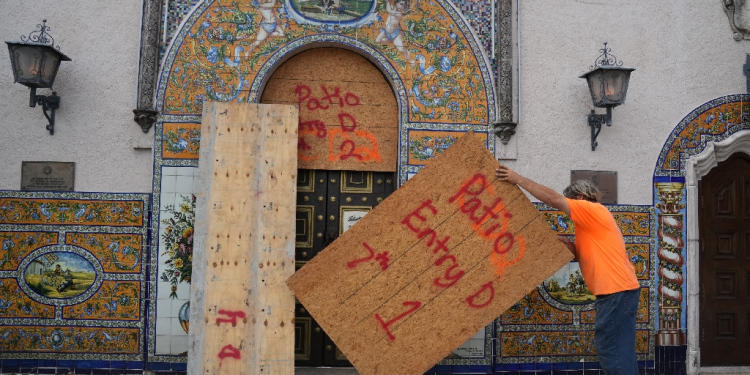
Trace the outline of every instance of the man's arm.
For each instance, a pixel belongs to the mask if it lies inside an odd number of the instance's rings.
[[[570,217],[570,209],[567,201],[565,197],[553,190],[545,186],[539,184],[531,180],[520,175],[506,166],[502,165],[496,170],[496,175],[500,181],[505,181],[516,184],[526,190],[533,196],[546,204],[560,210]]]

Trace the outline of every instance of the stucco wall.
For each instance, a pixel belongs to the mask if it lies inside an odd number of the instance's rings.
[[[656,159],[670,132],[684,116],[703,103],[720,96],[745,92],[745,83],[742,68],[750,42],[735,42],[720,2],[700,0],[657,2],[638,0],[603,1],[521,0],[520,5],[521,54],[521,120],[517,130],[518,159],[506,163],[532,179],[561,191],[569,182],[571,169],[609,170],[618,172],[618,204],[652,204],[652,177]],[[612,127],[603,129],[598,139],[599,145],[592,153],[590,146],[590,129],[585,118],[593,107],[585,81],[577,77],[589,70],[605,40],[614,55],[628,66],[634,68],[626,103],[614,109]]]
[[[14,84],[8,52],[0,53],[0,165],[0,189],[18,190],[20,186],[22,161],[63,161],[76,163],[75,190],[109,192],[151,192],[152,165],[152,150],[133,150],[132,143],[134,137],[153,137],[153,130],[145,136],[133,119],[132,110],[135,106],[142,1],[136,0],[117,1],[75,0],[59,1],[43,0],[32,3],[19,0],[3,0],[2,4],[3,14],[0,24],[0,39],[14,41],[32,31],[45,17],[56,43],[74,61],[62,63],[54,87],[61,100],[60,108],[56,113],[55,134],[51,136],[45,129],[46,121],[40,107],[29,109],[29,89],[19,84]],[[38,90],[38,94],[47,95],[51,90]]]

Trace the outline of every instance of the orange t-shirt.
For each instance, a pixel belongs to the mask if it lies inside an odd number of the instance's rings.
[[[635,269],[627,257],[623,236],[612,215],[607,208],[600,204],[583,200],[567,199],[571,214],[571,218],[575,225],[575,244],[579,265],[586,284],[594,295],[604,295],[623,291],[636,289],[640,286],[635,274]]]

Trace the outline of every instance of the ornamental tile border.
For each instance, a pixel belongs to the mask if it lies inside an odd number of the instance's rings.
[[[702,114],[710,110],[723,105],[735,102],[750,102],[750,94],[738,94],[720,97],[709,101],[701,105],[693,110],[680,121],[671,132],[661,149],[655,165],[654,176],[681,177],[685,177],[685,162],[690,156],[699,154],[704,150],[708,142],[712,141],[715,142],[725,139],[739,130],[750,129],[750,119],[744,119],[745,121],[737,123],[722,134],[710,135],[701,135],[699,146],[697,147],[680,150],[680,157],[679,164],[676,169],[664,169],[663,167],[666,157],[670,150],[670,146],[674,144],[681,132]]]

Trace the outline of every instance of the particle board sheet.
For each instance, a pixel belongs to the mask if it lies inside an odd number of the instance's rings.
[[[377,68],[365,58],[351,51],[335,48],[317,48],[298,54],[281,65],[268,81],[261,99],[262,103],[294,104],[300,110],[298,160],[300,169],[358,170],[363,171],[396,171],[397,157],[399,114],[398,107],[392,88]]]
[[[290,375],[294,374],[294,297],[284,282],[294,271],[297,124],[298,118],[296,106],[206,102],[203,108],[202,138],[197,189],[193,273],[189,340],[188,373],[195,375],[241,374]]]
[[[516,185],[499,181],[494,177],[498,163],[479,138],[470,132],[454,144],[286,281],[290,289],[362,375],[421,375],[572,259],[572,255],[560,241],[542,216]]]

